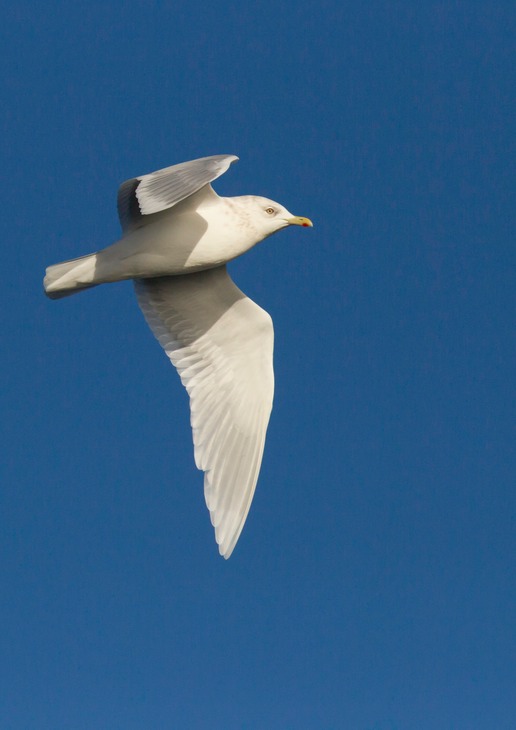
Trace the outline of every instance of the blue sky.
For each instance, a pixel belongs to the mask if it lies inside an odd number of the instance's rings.
[[[21,2],[2,9],[3,287],[3,447],[0,498],[0,725],[3,730],[165,730],[169,728],[411,730],[512,730],[515,715],[515,456],[514,225],[509,161],[514,142],[511,64],[515,11],[512,3],[408,2],[231,3],[115,2]],[[219,153],[238,154],[241,161],[214,185],[220,195],[263,194],[314,220],[315,228],[283,231],[231,265],[232,278],[275,320],[276,396],[257,493],[242,536],[230,561],[219,558],[193,459],[186,393],[142,318],[129,283],[106,286],[54,303],[42,296],[44,266],[100,248],[119,237],[115,191],[124,179],[184,160]]]

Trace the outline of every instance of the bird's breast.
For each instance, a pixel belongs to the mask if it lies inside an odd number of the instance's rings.
[[[130,278],[144,278],[182,274],[218,266],[242,254],[258,242],[254,230],[233,217],[230,209],[223,206],[220,210],[207,209],[175,214],[173,210],[157,214],[154,219],[138,229],[128,232],[122,239],[98,254],[98,281],[113,281]]]

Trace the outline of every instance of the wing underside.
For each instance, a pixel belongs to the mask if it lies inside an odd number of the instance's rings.
[[[196,465],[205,472],[204,485],[205,496],[220,552],[226,559],[230,556],[241,532],[254,494],[262,459],[265,437],[273,399],[274,381],[272,365],[273,343],[273,328],[270,316],[238,289],[223,267],[184,276],[137,280],[135,286],[138,302],[150,327],[176,368],[190,397],[191,419]]]

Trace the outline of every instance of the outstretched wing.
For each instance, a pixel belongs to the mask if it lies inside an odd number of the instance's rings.
[[[241,532],[254,494],[261,463],[266,432],[273,400],[274,381],[272,361],[273,349],[273,328],[270,316],[238,289],[223,267],[183,276],[135,280],[135,286],[138,302],[150,327],[176,368],[189,394],[196,466],[205,472],[204,485],[205,497],[214,527],[220,554],[229,559]]]
[[[150,215],[170,208],[185,199],[225,173],[233,162],[237,161],[238,157],[231,155],[218,155],[196,159],[168,167],[149,174],[133,178],[126,181],[120,186],[118,193],[118,211],[121,224],[124,231],[141,224],[142,216]]]

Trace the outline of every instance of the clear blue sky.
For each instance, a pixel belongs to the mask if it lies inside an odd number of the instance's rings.
[[[516,724],[515,451],[515,248],[509,160],[514,140],[511,69],[516,11],[509,2],[254,2],[4,2],[2,9],[2,236],[3,448],[0,496],[0,725],[3,730],[333,729],[356,730],[512,730]],[[103,247],[117,238],[116,187],[130,177],[194,157],[223,153],[238,154],[241,161],[214,185],[220,195],[263,194],[314,220],[315,228],[282,231],[230,266],[235,282],[274,317],[276,396],[257,493],[240,542],[228,563],[219,557],[193,459],[187,402],[179,379],[142,319],[129,283],[106,286],[58,302],[44,298],[41,281],[46,265]]]

